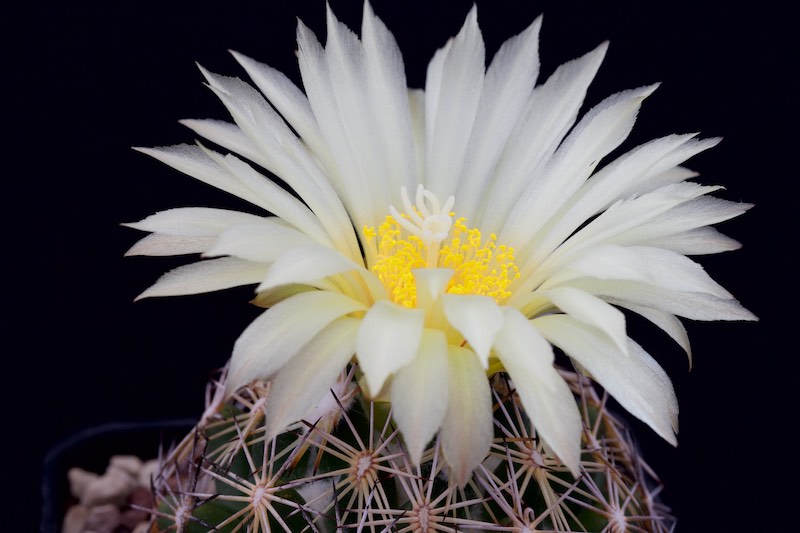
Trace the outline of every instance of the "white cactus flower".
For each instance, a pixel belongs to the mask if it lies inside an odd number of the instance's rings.
[[[462,485],[487,454],[493,434],[490,375],[507,371],[540,437],[568,468],[577,473],[582,425],[573,396],[554,366],[554,346],[562,350],[625,408],[674,444],[679,410],[670,379],[654,359],[627,335],[623,309],[645,316],[689,351],[680,317],[698,320],[751,320],[755,318],[687,256],[736,249],[739,244],[709,226],[742,213],[751,206],[708,196],[720,188],[688,182],[696,174],[678,165],[719,142],[689,134],[660,137],[599,166],[629,135],[642,101],[656,89],[656,85],[615,93],[578,118],[586,91],[606,53],[606,44],[558,68],[546,81],[537,85],[539,19],[501,47],[486,69],[484,44],[473,7],[460,31],[430,60],[424,90],[408,89],[398,43],[366,3],[360,39],[328,12],[325,46],[300,22],[297,34],[304,93],[278,71],[235,52],[234,56],[257,86],[202,70],[210,87],[229,110],[234,121],[188,120],[184,124],[228,154],[198,144],[140,150],[191,176],[252,203],[257,214],[207,208],[178,208],[157,213],[129,226],[151,233],[131,248],[129,255],[203,254],[201,260],[167,273],[139,297],[193,294],[255,284],[257,304],[267,308],[240,336],[233,351],[227,385],[229,392],[256,379],[272,379],[268,416],[269,438],[310,413],[335,384],[343,369],[357,362],[366,394],[388,398],[412,460],[416,462],[437,432],[453,479]],[[262,169],[279,177],[292,192],[275,183]]]

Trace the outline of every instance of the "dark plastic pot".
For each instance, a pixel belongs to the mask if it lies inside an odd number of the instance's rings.
[[[73,467],[77,467],[102,474],[105,470],[111,457],[117,455],[134,455],[146,460],[157,458],[161,444],[165,447],[182,438],[197,421],[193,419],[177,419],[173,420],[111,423],[82,430],[61,442],[46,455],[43,466],[42,500],[43,505],[40,529],[42,533],[60,533],[64,516],[69,507],[76,502],[70,493],[67,475],[68,470]]]

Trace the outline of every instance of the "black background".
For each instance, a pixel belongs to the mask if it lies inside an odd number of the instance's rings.
[[[11,298],[2,325],[7,334],[4,410],[6,414],[6,485],[18,499],[14,513],[0,522],[2,531],[35,531],[39,521],[41,465],[45,452],[79,430],[107,422],[196,417],[201,412],[206,379],[227,360],[233,341],[259,310],[247,306],[248,288],[201,296],[132,302],[162,273],[185,260],[122,257],[141,234],[119,225],[174,206],[244,207],[239,202],[129,149],[133,146],[153,146],[192,142],[194,135],[176,122],[183,118],[227,118],[223,107],[203,84],[195,62],[221,74],[246,77],[226,50],[233,49],[283,70],[299,84],[294,41],[298,16],[320,36],[324,35],[325,3],[258,0],[145,2],[40,2],[25,13],[8,15],[9,30],[23,29],[6,47],[5,100],[10,149],[6,153],[5,261]],[[539,13],[545,13],[540,46],[543,79],[558,65],[610,40],[611,48],[585,103],[589,107],[614,92],[660,81],[663,85],[646,101],[628,147],[661,135],[699,131],[705,136],[724,136],[724,143],[688,162],[704,183],[725,185],[720,197],[757,204],[753,210],[719,228],[745,245],[740,251],[699,259],[711,274],[762,319],[759,323],[688,323],[696,361],[689,372],[682,352],[668,340],[637,324],[646,346],[673,376],[681,407],[679,446],[674,450],[637,422],[633,427],[648,460],[666,483],[664,498],[680,519],[678,531],[775,531],[787,528],[796,515],[783,482],[799,474],[789,455],[791,426],[795,423],[796,345],[793,341],[797,236],[793,198],[796,187],[795,146],[797,39],[788,13],[765,1],[743,9],[721,2],[550,2],[505,0],[476,2],[489,57],[505,39],[525,28]],[[403,49],[410,85],[423,86],[426,62],[458,29],[473,2],[381,1],[372,3]],[[360,26],[360,0],[331,1],[338,17],[356,31]]]

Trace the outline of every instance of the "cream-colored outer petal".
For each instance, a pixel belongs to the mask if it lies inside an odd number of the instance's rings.
[[[169,209],[155,213],[138,222],[122,224],[125,226],[144,231],[170,235],[191,236],[214,236],[219,235],[232,226],[238,224],[250,223],[257,224],[267,220],[263,217],[247,213],[232,210],[209,208],[187,207]]]
[[[418,352],[412,361],[395,372],[391,387],[391,400],[393,417],[402,433],[411,461],[416,465],[420,464],[423,452],[441,426],[448,408],[449,371],[447,339],[443,331],[431,329],[425,329],[422,334]]]
[[[201,237],[189,236],[169,235],[154,233],[146,236],[135,243],[125,254],[125,256],[167,256],[197,254],[202,253],[211,248],[217,239],[217,237]]]
[[[621,351],[627,351],[626,321],[623,313],[601,299],[586,292],[570,287],[559,287],[541,293],[548,298],[562,311],[577,320],[588,324],[597,328],[607,335]]]
[[[662,236],[657,236],[639,241],[641,245],[663,248],[685,255],[707,255],[736,250],[743,246],[740,242],[721,233],[716,228],[705,226]]]
[[[639,146],[616,159],[589,178],[584,184],[552,219],[544,229],[535,236],[531,257],[523,259],[539,263],[577,230],[595,215],[606,209],[619,199],[628,198],[658,189],[652,183],[658,183],[662,186],[672,180],[681,181],[694,175],[690,172],[684,170],[676,173],[674,166],[668,171],[663,171],[671,165],[676,165],[695,154],[716,144],[718,139],[699,141],[692,138],[696,135],[671,135]]]
[[[484,369],[488,368],[489,355],[496,335],[503,325],[503,315],[495,301],[491,297],[476,295],[445,294],[441,297],[445,315],[452,326],[461,333],[473,349]]]
[[[420,182],[416,167],[414,140],[412,130],[412,119],[408,98],[408,91],[402,54],[394,37],[382,21],[376,17],[369,2],[365,2],[362,20],[362,39],[364,51],[364,65],[367,89],[372,101],[373,112],[370,118],[377,141],[381,157],[381,170],[390,193],[397,194],[401,185],[411,188]]]
[[[267,65],[254,60],[235,51],[230,51],[235,59],[240,63],[256,85],[285,120],[299,135],[317,156],[324,160],[328,160],[327,147],[322,140],[316,121],[306,96],[288,77],[279,71]]]
[[[410,363],[418,353],[424,326],[424,311],[419,309],[410,309],[384,300],[375,303],[367,312],[358,331],[356,348],[359,365],[364,374],[371,395],[379,394],[387,378],[398,369]]]
[[[156,283],[137,296],[136,300],[148,297],[185,295],[204,293],[257,283],[266,273],[268,266],[266,265],[231,257],[205,260],[178,267],[166,273],[159,278]]]
[[[364,305],[340,293],[314,290],[297,294],[275,305],[263,313],[246,328],[235,343],[226,384],[227,391],[230,393],[256,379],[265,379],[270,377],[297,354],[316,335],[334,321],[347,314],[365,309]]]
[[[294,248],[284,253],[274,262],[261,283],[257,288],[257,292],[292,283],[312,283],[332,275],[352,270],[359,270],[363,268],[332,248],[316,245],[307,245]]]
[[[444,295],[447,285],[452,278],[454,273],[454,269],[444,268],[422,268],[412,270],[416,287],[416,307],[428,311],[432,310],[437,304],[437,300]]]
[[[629,412],[647,424],[669,443],[675,445],[678,420],[678,404],[671,381],[655,360],[635,343],[629,340],[628,353],[620,351],[597,330],[566,315],[550,315],[535,319],[533,323],[549,341],[563,350],[583,367]]]
[[[234,195],[269,211],[269,204],[258,194],[241,182],[238,178],[219,166],[217,162],[209,152],[196,145],[185,145],[151,148],[134,148],[138,151],[150,156],[175,169],[211,186]]]
[[[526,108],[509,137],[501,158],[497,163],[492,180],[484,194],[482,216],[472,222],[478,224],[485,232],[498,232],[509,215],[514,204],[533,177],[541,174],[565,136],[573,126],[590,84],[600,66],[607,49],[607,43],[603,43],[593,51],[579,58],[559,66],[544,84],[535,88],[527,103]]]
[[[238,79],[215,75],[200,67],[210,87],[226,107],[237,124],[258,149],[259,158],[255,162],[281,178],[310,208],[329,231],[340,232],[338,236],[332,235],[338,249],[347,250],[356,242],[349,216],[325,173],[318,166],[313,156],[261,94],[249,85]]]
[[[741,305],[737,300],[730,298],[726,299],[703,293],[675,291],[643,283],[620,280],[603,280],[587,278],[570,281],[570,285],[615,302],[620,306],[624,302],[656,309],[682,317],[694,320],[708,321],[725,320],[759,320],[756,316]]]
[[[504,307],[504,326],[497,335],[495,342],[495,350],[512,380],[536,431],[552,451],[576,477],[579,471],[582,425],[582,420],[574,397],[566,383],[555,369],[552,347],[523,314],[515,309]]]
[[[444,48],[440,49],[429,64],[426,77],[425,104],[426,132],[426,188],[441,198],[446,198],[457,190],[457,185],[462,176],[462,171],[482,92],[485,74],[485,46],[477,21],[477,9],[473,7],[459,32]]]
[[[649,284],[670,290],[686,292],[706,293],[724,299],[732,298],[731,294],[711,278],[700,265],[680,254],[659,248],[640,246],[601,245],[588,250],[563,266],[563,270],[550,278],[545,285],[552,286],[570,282],[570,278],[589,277],[604,280],[627,280]]]
[[[528,28],[503,43],[493,58],[487,70],[474,124],[458,181],[457,192],[459,216],[475,221],[476,208],[481,202],[504,150],[508,146],[512,132],[524,115],[539,73],[538,40],[542,19],[540,15]]]
[[[645,318],[668,334],[687,354],[690,369],[692,365],[692,355],[690,342],[687,331],[680,320],[675,315],[656,309],[634,304],[623,300],[617,300],[612,298],[608,298],[609,302],[629,310]]]
[[[265,416],[267,441],[271,440],[279,434],[290,424],[310,414],[320,401],[330,392],[342,370],[354,354],[356,333],[360,320],[346,317],[333,322],[304,347],[297,354],[276,376],[271,386],[269,400]],[[317,421],[309,419],[310,424]]]
[[[227,256],[232,256],[255,262],[270,263],[274,261],[288,250],[301,246],[310,246],[315,245],[314,241],[303,233],[287,225],[267,219],[263,219],[256,223],[243,223],[232,226],[222,233],[212,247],[204,253],[204,257]]]
[[[444,455],[450,468],[450,479],[462,488],[470,478],[473,471],[486,457],[490,449],[493,432],[492,399],[489,381],[479,359],[472,350],[451,345],[448,348],[449,379],[447,411],[441,430],[441,439]]]
[[[631,130],[642,101],[654,91],[657,86],[650,86],[618,93],[607,98],[589,111],[564,140],[541,175],[531,181],[518,197],[510,212],[503,228],[498,234],[500,242],[506,242],[520,249],[520,254],[527,254],[525,248],[534,238],[551,216],[559,210],[591,175],[599,161],[623,142]],[[537,213],[534,218],[529,213]]]

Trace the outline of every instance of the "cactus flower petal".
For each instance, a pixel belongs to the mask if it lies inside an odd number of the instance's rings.
[[[539,434],[552,451],[577,476],[580,457],[580,437],[582,429],[581,417],[569,388],[553,366],[554,354],[551,346],[526,317],[514,309],[504,308],[504,325],[496,339],[495,348],[501,361],[511,377],[524,406]]]
[[[328,291],[308,291],[282,301],[265,311],[249,325],[236,341],[226,382],[227,389],[232,392],[254,380],[270,377],[286,363],[320,332],[335,320],[350,313],[365,309],[362,303],[339,293]],[[316,311],[304,320],[297,320],[308,308],[312,308]]]
[[[445,315],[450,324],[461,333],[472,348],[477,356],[484,369],[488,368],[490,351],[494,343],[495,336],[503,324],[503,315],[495,301],[486,296],[444,295],[442,299]]]
[[[393,415],[403,435],[412,463],[420,464],[423,452],[441,426],[448,408],[449,373],[448,364],[448,345],[444,332],[426,329],[423,333],[417,354],[414,359],[394,373],[391,390],[391,400],[393,408]]]
[[[599,330],[581,323],[568,315],[552,315],[538,318],[533,321],[537,328],[552,343],[562,349],[578,362],[589,374],[602,383],[605,389],[628,411],[646,423],[663,438],[672,444],[677,445],[676,437],[678,418],[678,404],[671,381],[662,368],[637,344],[629,340],[628,350],[622,351],[607,339]]]
[[[424,317],[421,311],[408,309],[390,302],[382,301],[371,307],[362,321],[357,340],[357,353],[362,354],[361,368],[365,374],[370,391],[377,395],[382,389],[385,381],[389,376],[400,368],[412,362],[417,355],[423,335]]]
[[[588,293],[572,287],[560,287],[543,292],[543,296],[551,300],[553,304],[570,316],[578,320],[594,326],[607,335],[621,351],[627,351],[627,338],[625,324],[625,318],[622,312],[599,298]]]
[[[271,440],[285,429],[290,423],[305,418],[324,397],[329,394],[337,378],[354,353],[355,334],[360,322],[350,318],[342,318],[332,323],[305,346],[279,371],[272,384],[266,415],[266,426],[267,440]],[[297,390],[302,390],[304,394],[297,394]]]
[[[448,351],[449,373],[449,394],[446,415],[442,425],[441,438],[443,451],[450,468],[450,478],[462,487],[470,478],[472,472],[488,454],[493,434],[492,399],[490,386],[485,376],[485,370],[476,353],[468,349],[450,345]]]

